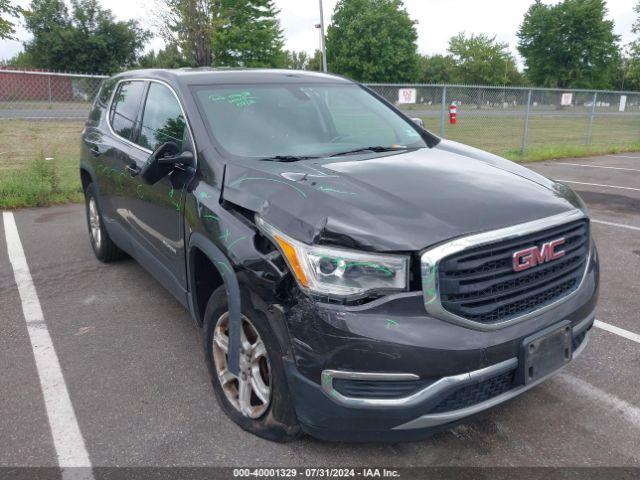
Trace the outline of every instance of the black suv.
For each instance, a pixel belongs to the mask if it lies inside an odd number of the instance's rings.
[[[585,206],[572,190],[502,158],[432,135],[367,87],[336,76],[294,71],[185,69],[133,71],[105,80],[82,134],[80,169],[92,246],[98,259],[107,263],[129,253],[186,307],[203,334],[203,346],[216,398],[227,415],[244,429],[272,440],[286,440],[304,432],[323,439],[363,441],[371,439],[401,440],[419,438],[507,400],[533,387],[576,357],[585,346],[593,322],[598,290],[598,261]]]

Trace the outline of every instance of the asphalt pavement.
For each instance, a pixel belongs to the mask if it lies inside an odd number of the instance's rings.
[[[66,388],[84,448],[92,466],[388,466],[640,466],[640,273],[640,153],[533,163],[529,167],[549,177],[565,181],[583,197],[590,210],[602,264],[602,285],[598,316],[602,328],[593,328],[585,353],[561,373],[518,398],[425,441],[394,444],[351,444],[325,443],[306,437],[287,444],[273,443],[248,434],[227,419],[215,402],[201,352],[200,333],[183,307],[132,259],[105,265],[96,260],[91,249],[82,204],[12,211],[37,300],[22,298],[30,286],[15,277],[7,249],[7,215],[0,228],[0,466],[56,466],[68,439],[54,437],[58,420],[49,416],[52,389]],[[34,341],[34,334],[45,325],[59,362],[62,380],[52,386],[40,380],[36,363],[46,345]],[[36,300],[41,307],[43,323],[29,320]]]

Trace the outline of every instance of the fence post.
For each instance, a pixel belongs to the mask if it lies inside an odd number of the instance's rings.
[[[592,135],[593,122],[595,114],[595,111],[597,99],[597,92],[594,92],[593,101],[590,115],[589,119],[587,135],[586,143],[589,144],[591,143]]]
[[[523,135],[521,149],[521,155],[524,155],[526,149],[528,137],[528,132],[529,120],[531,101],[532,94],[532,90],[530,89],[527,96],[527,102],[525,114],[525,119]]]
[[[441,105],[440,128],[440,137],[444,138],[445,130],[446,107],[447,90],[447,86],[443,86]]]
[[[52,95],[51,80],[51,76],[49,76],[47,77],[48,81],[48,93],[49,103],[52,103]]]

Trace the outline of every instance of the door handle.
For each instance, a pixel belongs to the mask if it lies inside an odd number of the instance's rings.
[[[95,158],[100,156],[101,154],[102,153],[97,145],[93,145],[90,149],[90,151],[91,155]]]
[[[131,177],[135,177],[139,175],[140,171],[140,168],[134,163],[127,165],[126,168],[127,172],[129,173]]]

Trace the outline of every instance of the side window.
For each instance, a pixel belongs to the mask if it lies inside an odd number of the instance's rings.
[[[119,86],[111,106],[110,119],[112,129],[120,136],[132,141],[135,128],[135,123],[144,90],[145,83],[141,81],[132,81],[130,82],[122,82]]]
[[[102,83],[98,94],[95,99],[89,115],[89,122],[94,125],[97,125],[101,118],[103,112],[108,111],[108,103],[113,92],[114,84],[114,80],[108,79]]]
[[[167,142],[175,142],[182,149],[186,124],[186,121],[177,100],[168,87],[158,83],[151,83],[147,97],[143,116],[140,137],[138,143],[142,146],[151,150],[155,150],[160,145]]]

